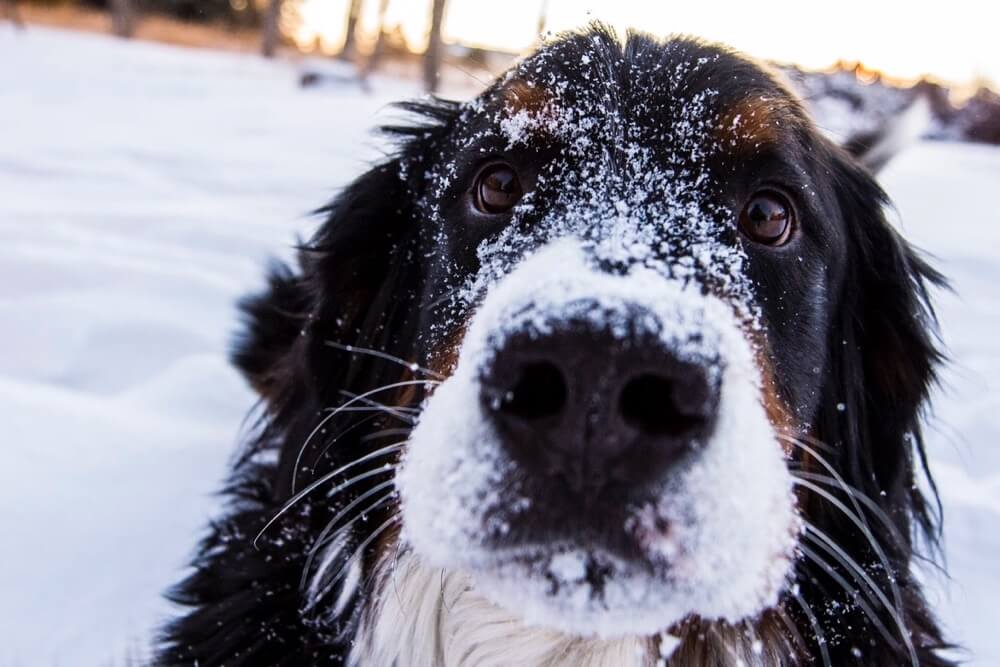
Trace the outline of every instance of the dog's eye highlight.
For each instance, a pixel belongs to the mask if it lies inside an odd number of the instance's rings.
[[[739,216],[739,226],[744,235],[753,241],[762,244],[774,246],[780,245],[787,241],[792,231],[794,218],[794,210],[786,197],[774,190],[762,190],[755,193],[744,206]]]
[[[482,213],[494,215],[509,212],[523,196],[523,191],[518,177],[514,169],[506,163],[494,163],[483,168],[477,177],[474,190],[475,206]]]

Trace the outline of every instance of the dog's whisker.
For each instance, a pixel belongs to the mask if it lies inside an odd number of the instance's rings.
[[[399,466],[395,464],[386,463],[376,468],[360,473],[342,482],[327,492],[327,498],[332,501],[342,492],[347,489],[364,480],[380,474],[390,473],[394,473]]]
[[[301,462],[301,458],[311,442],[334,417],[344,412],[355,403],[362,401],[372,395],[389,389],[418,384],[434,383],[430,380],[414,380],[388,384],[376,388],[359,395],[354,395],[346,402],[336,408],[328,408],[329,412],[314,428],[307,437],[298,452],[292,474],[292,492],[295,493],[298,470]],[[324,449],[324,453],[329,450],[329,445]]]
[[[357,421],[346,427],[338,433],[326,444],[317,457],[317,460],[321,460],[340,439],[352,431],[377,418],[381,414],[376,411]],[[296,460],[296,469],[293,470],[293,485],[292,490],[294,494],[295,480],[305,447],[303,446],[298,452]]]
[[[350,511],[372,496],[388,488],[393,488],[395,480],[388,480],[373,487],[359,496],[337,513],[335,517],[329,521],[314,545],[312,550],[316,550],[321,547],[324,541],[330,542],[345,529],[363,516],[377,508],[382,503],[397,496],[395,491],[384,494],[375,502],[359,511],[357,515],[343,525],[337,526],[339,522],[349,515]],[[323,540],[329,534],[329,540]]]
[[[882,589],[878,586],[867,572],[841,547],[823,531],[807,521],[804,521],[807,540],[811,536],[815,536],[811,541],[822,548],[835,559],[851,571],[857,574],[879,599],[896,624],[906,649],[914,666],[919,664],[911,638],[902,615],[902,607],[896,607],[892,605]],[[891,572],[888,574],[890,581],[894,580]]]
[[[331,416],[338,414],[345,408],[350,406],[357,402],[361,402],[373,395],[392,389],[417,385],[432,386],[439,383],[432,380],[423,379],[419,380],[412,380],[402,381],[386,384],[359,394],[352,394],[343,389],[339,393],[351,396],[350,400],[338,407],[325,408],[325,410],[330,411]]]
[[[453,298],[461,292],[464,288],[464,286],[459,286],[449,290],[443,295],[425,306],[423,310],[430,310],[447,301]]]
[[[848,496],[856,513],[848,513],[842,504],[829,493],[822,490],[805,480],[803,485],[825,498],[835,506],[839,506],[860,529],[880,559],[890,581],[893,598],[897,609],[903,609],[902,595],[896,582],[896,574],[892,569],[888,558],[867,521],[855,495],[851,493],[850,487],[833,465],[814,449],[797,438],[786,436],[788,442],[808,453],[826,469]]]
[[[397,514],[393,514],[358,545],[333,576],[323,584],[316,597],[318,599],[324,597],[329,591],[347,572],[354,559],[364,552],[370,544],[395,523],[402,518]]]
[[[825,635],[817,618],[811,607],[798,590],[794,589],[790,591],[792,596],[796,601],[810,623],[818,646],[820,651],[824,667],[833,667],[826,641]]]
[[[402,449],[405,445],[405,441],[400,441],[369,453],[342,466],[331,472],[324,475],[290,498],[264,526],[253,540],[254,547],[258,549],[258,542],[261,536],[282,516],[297,503],[316,489],[345,471],[365,462],[383,455],[389,454]],[[357,482],[377,474],[394,471],[396,466],[383,466],[375,470],[356,476],[339,485],[329,493],[331,497],[345,488]]]
[[[378,350],[351,345],[347,345],[328,340],[323,343],[330,347],[344,351],[353,354],[363,354],[389,361],[400,365],[415,373],[419,372],[429,376],[439,381],[444,380],[446,377],[430,369],[388,353]]]
[[[836,449],[826,443],[811,435],[800,433],[793,435],[786,432],[778,432],[778,437],[793,444],[807,445],[812,447],[813,449],[822,450],[830,454],[836,454]]]
[[[375,410],[396,418],[411,425],[415,422],[414,417],[404,411],[409,411],[414,409],[404,406],[396,407],[386,405],[380,402],[365,398],[361,400],[367,407],[362,410]],[[341,394],[350,398],[356,398],[358,395],[345,390],[340,390]],[[358,407],[351,407],[346,410],[356,410]]]
[[[334,417],[344,412],[355,403],[361,401],[378,392],[401,386],[409,386],[413,384],[420,384],[428,381],[422,380],[420,381],[407,381],[382,386],[359,395],[354,395],[346,402],[336,408],[328,408],[329,412],[314,428],[307,437],[298,452],[292,474],[292,490],[294,494],[296,487],[296,480],[302,457],[311,442]],[[353,425],[336,437],[339,437],[357,425]],[[324,453],[329,450],[329,445],[324,449]]]
[[[799,543],[798,548],[806,557],[817,565],[840,586],[850,597],[853,602],[859,606],[884,639],[898,651],[899,642],[891,634],[871,606],[866,602],[866,598],[873,603],[879,603],[867,591],[863,591],[852,585],[837,572],[835,568],[814,551],[806,545]]]
[[[341,412],[346,413],[355,412],[359,413],[372,412],[387,412],[394,413],[406,411],[411,411],[416,412],[416,409],[412,408],[386,406],[380,405],[359,406],[355,406],[344,408]],[[409,417],[405,415],[397,415],[404,419]],[[353,396],[355,395],[345,392],[349,395]]]
[[[887,529],[897,544],[906,544],[897,527],[886,512],[866,494],[858,488],[842,482],[830,476],[806,471],[793,469],[792,473],[794,477],[805,479],[839,489],[863,504]]]
[[[301,585],[305,587],[315,557],[325,544],[332,542],[340,534],[359,520],[368,513],[376,509],[395,496],[394,492],[385,493],[358,513],[349,521],[338,527],[338,525],[353,509],[373,496],[395,485],[392,479],[377,485],[355,499],[335,515],[326,525],[309,550],[303,569]]]
[[[900,611],[903,607],[901,593],[896,582],[897,574],[885,552],[879,544],[868,524],[853,512],[845,505],[829,492],[810,481],[793,475],[793,484],[803,486],[826,500],[832,505],[841,511],[865,536],[880,562],[885,572],[894,600],[894,607]]]
[[[807,645],[798,628],[783,605],[779,605],[772,609],[780,621],[782,622],[789,634],[792,642],[799,650],[803,651],[807,650]]]
[[[363,443],[387,437],[396,437],[409,435],[413,430],[409,428],[387,428],[361,437],[359,441]]]

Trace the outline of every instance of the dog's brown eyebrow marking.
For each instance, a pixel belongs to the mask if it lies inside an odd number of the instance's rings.
[[[798,126],[800,119],[793,102],[780,93],[769,93],[755,92],[734,103],[721,113],[716,130],[716,139],[721,145],[734,149],[734,153],[741,156],[748,156],[757,153],[761,147],[779,143],[789,129]]]
[[[501,88],[500,95],[506,109],[509,113],[514,114],[524,111],[533,114],[541,113],[552,105],[554,101],[548,90],[541,86],[523,79],[515,78]]]

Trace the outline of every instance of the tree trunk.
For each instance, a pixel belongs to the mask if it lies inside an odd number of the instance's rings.
[[[379,0],[378,21],[378,30],[376,36],[376,40],[371,53],[366,61],[361,74],[363,80],[367,80],[367,78],[372,72],[376,70],[383,55],[385,49],[386,27],[385,23],[389,0]]]
[[[133,36],[135,29],[135,9],[131,0],[113,0],[109,3],[112,19],[112,30],[115,35],[124,38],[129,38]]]
[[[20,17],[17,0],[0,0],[0,9],[2,9],[2,17],[7,19],[17,28],[23,28],[23,23]]]
[[[542,0],[540,5],[537,26],[537,32],[540,39],[544,37],[545,30],[546,30],[548,14],[548,7],[549,3],[548,0]]]
[[[433,93],[437,91],[439,82],[439,72],[442,55],[441,31],[446,0],[432,0],[431,26],[427,48],[424,58],[424,80],[426,92]]]
[[[341,51],[338,57],[341,59],[346,60],[353,58],[355,49],[356,39],[355,35],[362,4],[361,0],[351,0],[349,5],[346,28],[345,40]]]
[[[278,46],[280,34],[280,17],[282,4],[282,0],[270,0],[270,1],[264,12],[262,27],[262,40],[261,47],[263,57],[272,58],[275,54]]]

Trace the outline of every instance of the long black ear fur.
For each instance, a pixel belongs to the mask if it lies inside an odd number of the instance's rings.
[[[169,592],[167,597],[188,611],[165,627],[159,640],[156,665],[342,665],[347,655],[355,610],[351,602],[339,606],[339,617],[318,619],[311,612],[302,586],[307,555],[329,520],[341,506],[366,489],[363,485],[338,503],[298,501],[272,524],[268,524],[297,492],[351,458],[364,445],[359,432],[337,439],[316,429],[333,408],[351,396],[399,379],[401,368],[374,357],[348,354],[326,343],[353,345],[408,356],[413,324],[408,318],[420,280],[408,258],[420,241],[413,207],[420,190],[421,159],[457,114],[457,106],[443,101],[405,107],[426,117],[427,124],[386,129],[403,141],[397,157],[373,168],[345,189],[331,204],[318,212],[326,218],[313,239],[300,248],[297,269],[277,264],[270,269],[267,290],[240,303],[246,328],[237,339],[232,359],[261,397],[260,417],[224,492],[229,503],[224,518],[213,523],[195,556],[189,576]],[[348,417],[327,423],[329,433],[344,433],[358,418]],[[345,537],[348,546],[359,541],[353,532]]]
[[[902,598],[901,620],[910,634],[921,665],[952,665],[937,653],[948,647],[911,574],[910,565],[922,546],[935,551],[940,528],[935,488],[927,466],[920,421],[942,357],[938,344],[936,320],[928,298],[928,286],[945,286],[944,280],[885,219],[886,195],[867,173],[844,155],[836,155],[834,172],[842,216],[848,222],[846,279],[828,346],[831,353],[829,374],[814,429],[826,456],[850,486],[871,499],[878,510],[862,505],[832,483],[829,489],[848,508],[857,509],[889,561],[889,573],[861,530],[831,503],[813,496],[809,516],[868,572],[889,599]],[[882,607],[877,613],[898,643],[895,651],[883,642],[864,652],[866,664],[910,664],[910,657],[896,620]],[[842,611],[827,609],[829,635],[846,622]],[[843,589],[820,574],[826,592],[812,599],[829,599],[828,592]],[[864,588],[857,575],[838,563],[843,579]],[[874,629],[855,607],[859,627]],[[921,487],[928,488],[936,503],[930,504]],[[854,664],[856,658],[846,653],[843,664]]]

